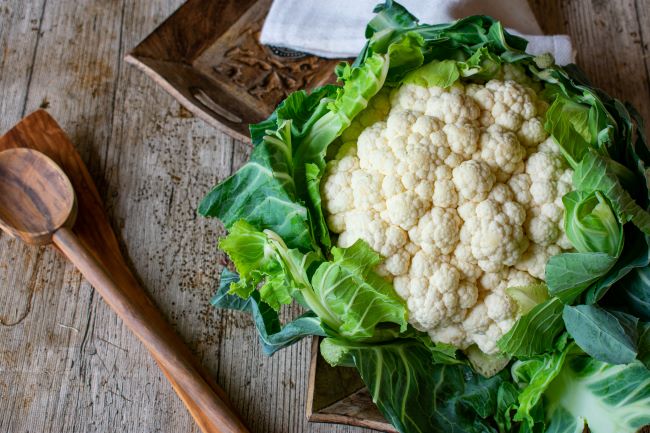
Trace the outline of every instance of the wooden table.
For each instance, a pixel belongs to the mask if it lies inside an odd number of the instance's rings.
[[[202,196],[217,180],[224,179],[246,161],[248,148],[193,117],[148,78],[123,62],[124,55],[180,5],[183,0],[0,0],[0,132],[4,132],[25,115],[40,107],[47,109],[70,135],[95,178],[122,247],[140,280],[199,357],[228,392],[254,432],[361,432],[369,430],[306,423],[304,413],[309,347],[307,340],[266,359],[261,353],[250,319],[240,314],[217,312],[208,304],[225,257],[216,250],[215,238],[224,231],[217,221],[198,218],[194,209]],[[50,248],[33,249],[0,233],[0,433],[61,432],[199,432],[187,412],[144,349],[75,270]],[[578,62],[599,86],[618,97],[632,101],[650,122],[650,0],[533,0],[534,9],[546,32],[571,34],[578,52]]]

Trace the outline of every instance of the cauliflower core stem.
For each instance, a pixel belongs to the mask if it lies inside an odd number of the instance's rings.
[[[547,105],[515,70],[506,71],[502,80],[492,80],[484,85],[458,83],[447,89],[406,84],[391,92],[382,91],[344,133],[337,155],[328,163],[321,190],[330,230],[339,234],[338,245],[346,248],[361,238],[386,258],[379,271],[393,281],[396,292],[407,302],[410,323],[419,330],[428,332],[433,341],[448,343],[464,349],[475,343],[485,353],[497,353],[496,341],[512,327],[517,318],[517,307],[504,290],[509,287],[535,284],[544,279],[544,266],[549,257],[572,248],[563,231],[563,208],[561,197],[570,191],[572,171],[567,167],[557,146],[544,131],[543,120]]]

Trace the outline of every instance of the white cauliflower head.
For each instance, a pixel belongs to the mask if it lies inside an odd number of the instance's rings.
[[[464,349],[475,343],[485,353],[497,352],[496,343],[516,322],[518,310],[505,291],[507,287],[535,284],[544,279],[544,267],[549,257],[571,247],[563,231],[563,209],[561,197],[571,190],[571,171],[566,165],[558,148],[543,130],[543,117],[547,104],[535,95],[534,82],[515,70],[504,70],[500,80],[493,80],[483,85],[457,83],[447,89],[406,84],[388,94],[382,91],[342,135],[339,151],[327,165],[320,189],[329,229],[338,235],[337,245],[345,247],[362,238],[386,259],[377,271],[392,280],[397,293],[406,301],[412,326],[428,333],[434,341],[449,343]]]

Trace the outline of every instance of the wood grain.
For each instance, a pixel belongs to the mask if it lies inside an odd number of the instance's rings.
[[[244,162],[249,151],[246,145],[220,133],[184,109],[162,89],[120,59],[179,7],[183,0],[31,0],[4,0],[0,5],[0,132],[6,131],[26,113],[45,105],[71,136],[97,184],[121,249],[140,281],[218,382],[222,384],[255,433],[371,433],[369,429],[307,422],[304,415],[310,346],[307,340],[270,358],[263,357],[251,322],[244,314],[215,312],[208,304],[225,257],[216,248],[216,238],[225,232],[217,222],[196,217],[195,208],[201,197],[215,182],[228,176]],[[0,234],[0,408],[0,432],[198,432],[196,425],[147,353],[70,265],[49,249],[33,249]],[[604,90],[634,100],[649,121],[647,50],[650,6],[647,0],[608,2],[593,0],[536,0],[532,5],[544,29],[568,32],[576,42],[579,63]],[[637,39],[629,33],[640,29]],[[600,19],[606,26],[593,24]]]
[[[65,226],[71,226],[76,217],[76,200],[74,190],[68,178],[58,165],[44,154],[33,149],[21,148],[0,150],[0,229],[32,245],[42,245],[52,243],[52,233]]]
[[[247,433],[248,431],[233,409],[224,392],[203,372],[188,350],[132,275],[122,257],[98,199],[96,189],[79,155],[56,123],[45,111],[40,110],[26,118],[0,139],[0,190],[0,226],[7,232],[30,244],[41,245],[52,243],[73,263],[130,330],[137,336],[157,361],[204,433]],[[67,167],[74,182],[73,186],[61,167]],[[72,230],[82,232],[78,237]],[[79,191],[78,200],[74,191]],[[79,207],[79,218],[75,223]],[[46,155],[52,155],[56,162]]]

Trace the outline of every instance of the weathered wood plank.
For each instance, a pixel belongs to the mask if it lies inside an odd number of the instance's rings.
[[[648,0],[624,0],[618,1],[596,0],[570,0],[566,1],[544,0],[531,0],[531,5],[545,33],[564,33],[570,35],[577,53],[577,63],[586,73],[593,83],[615,97],[632,103],[645,119],[650,119],[650,77],[648,73],[648,50],[643,47],[642,36],[644,31],[648,33],[650,19],[647,11],[650,7]],[[645,28],[640,22],[642,14],[645,18]],[[646,132],[650,132],[650,126],[646,121]]]
[[[645,73],[650,81],[650,0],[634,0],[634,9],[638,23],[639,32],[638,33],[638,43],[640,47],[645,68]],[[645,112],[646,128],[646,132],[650,130],[650,117],[647,116],[648,112]],[[645,101],[646,106],[650,106],[650,94],[646,93],[644,101]],[[650,107],[646,110],[650,111]]]
[[[32,311],[25,319],[22,327],[3,328],[2,333],[13,331],[14,339],[1,338],[16,343],[2,347],[14,355],[15,363],[2,363],[3,374],[2,387],[11,390],[14,396],[6,402],[10,407],[2,410],[2,430],[11,432],[36,431],[142,431],[143,427],[152,431],[164,429],[192,431],[192,424],[181,405],[152,362],[106,307],[93,296],[90,287],[68,266],[46,249],[33,267],[39,272],[32,277],[33,285],[45,294],[34,293]],[[122,55],[122,20],[125,2],[86,2],[47,3],[32,78],[33,84],[26,103],[28,112],[48,99],[51,111],[71,134],[96,178],[100,180],[113,119],[113,109]],[[3,292],[18,287],[29,288],[29,278],[23,283],[19,278],[28,272],[12,274],[19,283],[3,285]],[[159,21],[177,6],[177,2],[160,11]],[[133,356],[126,354],[133,347]]]
[[[218,180],[225,178],[245,162],[249,149],[192,117],[151,81],[121,61],[122,56],[181,4],[183,0],[31,1],[8,0],[0,6],[0,127],[4,131],[23,115],[44,103],[72,137],[98,184],[122,246],[141,281],[233,400],[253,431],[281,433],[322,432],[371,432],[359,428],[306,423],[304,416],[305,395],[310,348],[307,340],[269,358],[262,355],[251,321],[240,313],[214,311],[208,304],[225,257],[216,250],[216,238],[224,231],[218,222],[196,217],[195,208],[202,195]],[[33,249],[0,235],[0,409],[0,432],[55,431],[78,432],[109,431],[140,432],[172,431],[197,432],[193,421],[142,347],[71,267],[50,249]],[[621,98],[632,100],[650,121],[647,32],[650,27],[648,0],[626,0],[621,2],[533,0],[533,6],[545,31],[570,33],[578,50],[578,62],[599,86]]]
[[[0,119],[0,131],[5,131],[15,124],[22,117],[26,98],[31,82],[34,60],[39,38],[44,10],[45,0],[40,0],[29,2],[3,2],[0,6],[0,35],[0,96],[0,112],[4,114]]]

